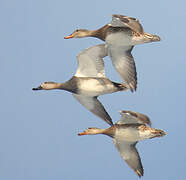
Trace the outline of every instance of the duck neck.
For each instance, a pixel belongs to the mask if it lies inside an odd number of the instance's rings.
[[[106,130],[107,129],[99,129],[98,127],[96,135],[97,134],[105,134]]]
[[[99,39],[102,39],[100,33],[99,29],[97,30],[86,30],[86,34],[82,37],[95,37]]]
[[[55,89],[66,90],[68,89],[68,83],[66,82],[64,83],[56,83],[55,85]]]
[[[58,89],[68,91],[74,93],[75,93],[77,92],[77,88],[75,87],[70,83],[69,82],[68,80],[67,82],[61,83],[56,83],[56,85],[55,89]]]
[[[96,30],[94,30],[91,32],[93,37],[95,37],[104,41],[105,41],[107,31],[109,28],[109,27],[106,23],[106,25]]]
[[[91,133],[90,131],[88,134],[91,135],[102,134],[112,137],[114,137],[116,129],[115,125],[112,126],[106,129],[94,128]]]
[[[90,132],[87,134],[91,135],[104,134],[105,134],[106,129],[95,128]]]
[[[97,30],[90,30],[88,34],[89,38],[91,35],[91,37],[95,37],[99,39],[102,39],[99,31]]]
[[[101,133],[104,134],[113,138],[115,134],[116,128],[116,127],[115,125],[112,126],[110,128],[104,129],[102,130],[105,130]]]
[[[105,129],[95,128],[91,129],[93,128],[89,129],[88,128],[89,132],[88,131],[87,135],[94,135],[101,134],[106,135],[112,137],[114,137],[115,131],[115,127],[114,126],[110,126],[112,127]]]
[[[77,78],[73,76],[71,79],[63,83],[55,83],[55,84],[52,89],[56,89],[65,90],[73,93],[77,93],[78,89],[77,84],[78,79]]]
[[[109,26],[107,25],[104,26],[96,30],[88,30],[86,31],[86,35],[83,37],[87,36],[85,37],[95,37],[104,41],[105,41],[106,31],[107,30]]]

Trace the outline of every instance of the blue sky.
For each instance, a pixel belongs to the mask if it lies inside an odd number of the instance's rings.
[[[184,0],[174,1],[167,1],[157,0],[153,2],[145,1],[118,0],[114,1],[88,1],[34,0],[30,1],[20,0],[0,0],[0,20],[1,24],[0,33],[0,78],[1,82],[0,107],[1,118],[0,123],[0,177],[4,180],[52,180],[69,180],[80,179],[84,180],[103,179],[139,179],[120,157],[112,142],[111,138],[104,136],[92,136],[78,137],[77,133],[88,127],[95,127],[106,128],[108,125],[82,107],[68,92],[60,91],[47,91],[33,92],[32,88],[45,81],[52,81],[63,82],[69,79],[76,71],[77,65],[76,55],[85,48],[102,43],[100,40],[91,38],[64,40],[64,36],[68,35],[77,28],[97,29],[112,20],[110,14],[122,14],[138,18],[147,32],[159,35],[163,41],[136,46],[133,51],[138,73],[138,88],[135,93],[127,92],[117,93],[101,96],[100,99],[115,123],[120,119],[119,110],[132,110],[146,114],[150,117],[154,127],[163,129],[168,133],[165,137],[142,141],[137,145],[144,167],[144,180],[185,179],[185,166],[186,158],[185,154],[186,144],[185,139],[186,133],[185,129],[186,123],[185,115],[186,99],[186,72],[185,38],[186,26],[185,22],[186,14],[186,4]],[[120,78],[114,70],[108,57],[105,61],[107,76],[112,80],[120,82]]]

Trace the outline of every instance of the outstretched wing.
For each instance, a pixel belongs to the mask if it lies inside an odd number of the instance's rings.
[[[112,20],[110,24],[108,25],[115,27],[125,27],[129,28],[135,32],[142,34],[144,33],[144,31],[142,25],[138,22],[140,21],[135,18],[122,15],[113,14],[112,16]]]
[[[136,142],[130,142],[122,141],[117,139],[113,139],[115,145],[120,154],[120,155],[126,162],[134,171],[139,177],[143,176],[144,173],[143,168],[139,154],[135,146],[138,143]]]
[[[121,112],[120,110],[121,117],[122,115],[121,119],[115,124],[133,124],[131,123],[137,124],[135,123],[142,124],[149,124],[147,125],[151,126],[151,122],[149,117],[143,114],[137,112],[122,110]]]
[[[132,55],[131,52],[133,48],[133,46],[120,46],[108,45],[107,47],[109,56],[110,56],[112,63],[116,70],[119,74],[123,81],[128,84],[131,90],[131,91],[135,91],[137,87],[137,77],[136,66]]]
[[[101,44],[99,45],[98,45],[91,47],[88,48],[79,53],[77,57],[78,61],[78,66],[77,70],[75,74],[75,76],[80,77],[105,77],[104,64],[103,58],[108,55],[107,50],[105,47],[105,44]]]
[[[97,98],[98,97],[91,97],[75,94],[73,94],[73,97],[82,105],[87,109],[100,118],[106,122],[110,125],[112,126],[113,124],[111,117],[109,115],[102,104],[101,103]]]

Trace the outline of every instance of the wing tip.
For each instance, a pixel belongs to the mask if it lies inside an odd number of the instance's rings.
[[[130,83],[129,82],[129,87],[132,93],[136,91],[137,89],[137,80],[134,81]]]
[[[142,167],[141,169],[134,170],[135,172],[139,177],[140,178],[144,175],[144,171]]]

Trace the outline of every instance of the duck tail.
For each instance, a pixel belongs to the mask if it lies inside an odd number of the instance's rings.
[[[166,132],[162,130],[158,129],[152,129],[151,132],[153,136],[152,137],[152,138],[157,137],[161,137],[166,135]]]
[[[131,90],[131,87],[127,84],[119,84],[118,87],[120,91],[124,91]]]
[[[145,39],[146,37],[148,41],[146,42],[152,42],[161,41],[161,38],[157,35],[150,34],[148,33],[144,33]]]

